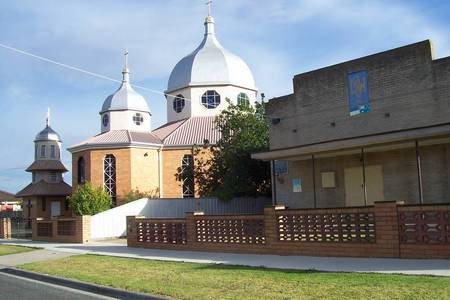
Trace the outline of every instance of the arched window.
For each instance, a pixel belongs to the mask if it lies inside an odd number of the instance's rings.
[[[110,154],[107,154],[104,160],[104,187],[106,192],[111,196],[113,203],[113,205],[116,205],[116,160],[114,155]]]
[[[40,156],[41,158],[45,158],[46,154],[46,147],[45,145],[41,145],[41,151]]]
[[[55,145],[51,145],[50,148],[50,157],[52,158],[56,158],[56,150]]]
[[[85,173],[85,161],[84,157],[80,157],[78,160],[77,165],[77,180],[78,184],[83,184],[86,182]]]
[[[185,97],[184,99],[183,95],[180,94],[176,96],[173,101],[173,108],[175,112],[179,113],[184,109],[185,105]]]
[[[183,198],[190,198],[194,197],[194,167],[193,156],[191,155],[184,155],[182,159],[181,169],[182,175],[182,188]]]
[[[241,106],[249,106],[250,103],[248,95],[245,93],[242,92],[238,94],[237,99],[237,104]]]
[[[209,109],[213,109],[219,106],[221,101],[220,99],[220,95],[214,90],[207,90],[202,96],[201,101],[203,105],[204,106]]]

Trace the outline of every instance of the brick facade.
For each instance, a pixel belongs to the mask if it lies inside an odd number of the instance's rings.
[[[11,237],[11,219],[9,218],[1,218],[0,221],[0,239],[10,239]]]
[[[427,126],[450,122],[450,105],[448,100],[450,96],[450,57],[433,60],[430,40],[410,45],[297,75],[293,79],[294,93],[289,95],[270,100],[266,110],[269,117],[281,119],[280,123],[270,127],[270,148],[276,149],[341,139]],[[353,116],[349,115],[347,88],[347,74],[361,70],[367,70],[370,101],[372,108],[370,113]]]
[[[77,152],[72,154],[72,164],[73,172],[72,185],[75,190],[78,185],[78,161],[80,157],[84,158],[86,167],[85,172],[86,180],[90,182],[95,186],[103,187],[104,183],[104,160],[106,155],[113,154],[116,160],[116,195],[118,204],[122,203],[127,193],[136,189],[142,192],[159,192],[158,157],[158,150],[154,149],[130,148],[119,148],[115,149],[96,149]]]

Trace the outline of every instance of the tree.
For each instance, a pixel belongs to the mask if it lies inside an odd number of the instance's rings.
[[[270,180],[270,163],[251,159],[251,153],[257,152],[268,149],[269,144],[268,131],[268,124],[265,119],[264,103],[256,103],[254,108],[247,103],[235,105],[227,99],[229,106],[216,119],[216,128],[221,131],[222,136],[216,145],[208,145],[206,140],[204,147],[198,147],[195,152],[195,168],[194,175],[200,196],[215,196],[224,201],[237,197],[250,196],[269,196],[271,191]],[[208,156],[207,148],[212,154]]]
[[[155,198],[159,197],[159,188],[156,188],[152,190],[148,191],[142,191],[144,192],[138,191],[140,190],[136,188],[135,190],[132,190],[126,194],[124,198],[124,202],[126,203],[140,199],[145,198]]]
[[[106,210],[110,209],[112,204],[112,200],[109,194],[100,187],[96,187],[94,188],[90,182],[86,182],[85,184],[79,185],[74,193],[68,198],[70,206],[73,212],[77,215],[93,215]]]

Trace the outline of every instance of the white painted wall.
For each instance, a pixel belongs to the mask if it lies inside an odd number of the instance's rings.
[[[147,204],[148,199],[143,198],[111,209],[100,213],[95,215],[91,217],[91,232],[90,232],[92,240],[105,239],[119,237],[126,235],[126,216],[134,216],[141,215],[143,211]]]
[[[167,101],[167,121],[170,122],[186,118],[198,116],[211,116],[218,115],[223,110],[227,108],[226,98],[230,99],[232,103],[237,104],[237,98],[240,92],[247,93],[251,105],[253,105],[257,98],[257,92],[252,90],[247,89],[230,85],[221,86],[215,86],[189,87],[170,93],[174,95],[182,94],[185,98],[190,99],[185,101],[185,107],[182,112],[178,113],[173,110],[173,100],[175,97],[167,95],[166,97]],[[207,109],[201,102],[201,96],[208,90],[215,90],[221,97],[221,103],[216,109]]]
[[[124,110],[122,111],[111,111],[104,113],[100,115],[101,129],[102,133],[112,130],[126,130],[144,132],[151,132],[151,117],[150,113],[132,110]],[[140,113],[143,118],[143,122],[139,125],[136,125],[133,120],[133,116],[137,113]],[[102,120],[104,114],[109,114],[109,122],[107,126],[104,126]]]
[[[222,202],[215,198],[159,199],[150,199],[144,198],[120,206],[98,214],[91,217],[91,235],[90,239],[96,240],[120,237],[126,235],[126,216],[144,216],[150,218],[185,218],[186,212],[201,211],[211,215],[236,214],[262,214],[265,205],[271,205],[271,200],[264,198],[239,198],[233,199],[227,202]]]

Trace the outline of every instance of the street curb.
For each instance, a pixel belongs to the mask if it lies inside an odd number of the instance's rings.
[[[26,271],[14,268],[3,268],[5,269],[0,269],[0,273],[3,273],[26,278],[47,283],[53,284],[87,292],[100,295],[114,298],[127,300],[131,299],[144,300],[156,300],[169,299],[167,298],[159,297],[147,294],[131,292],[115,288],[103,286],[95,284],[87,283],[76,280],[53,276],[41,274],[36,272]]]

